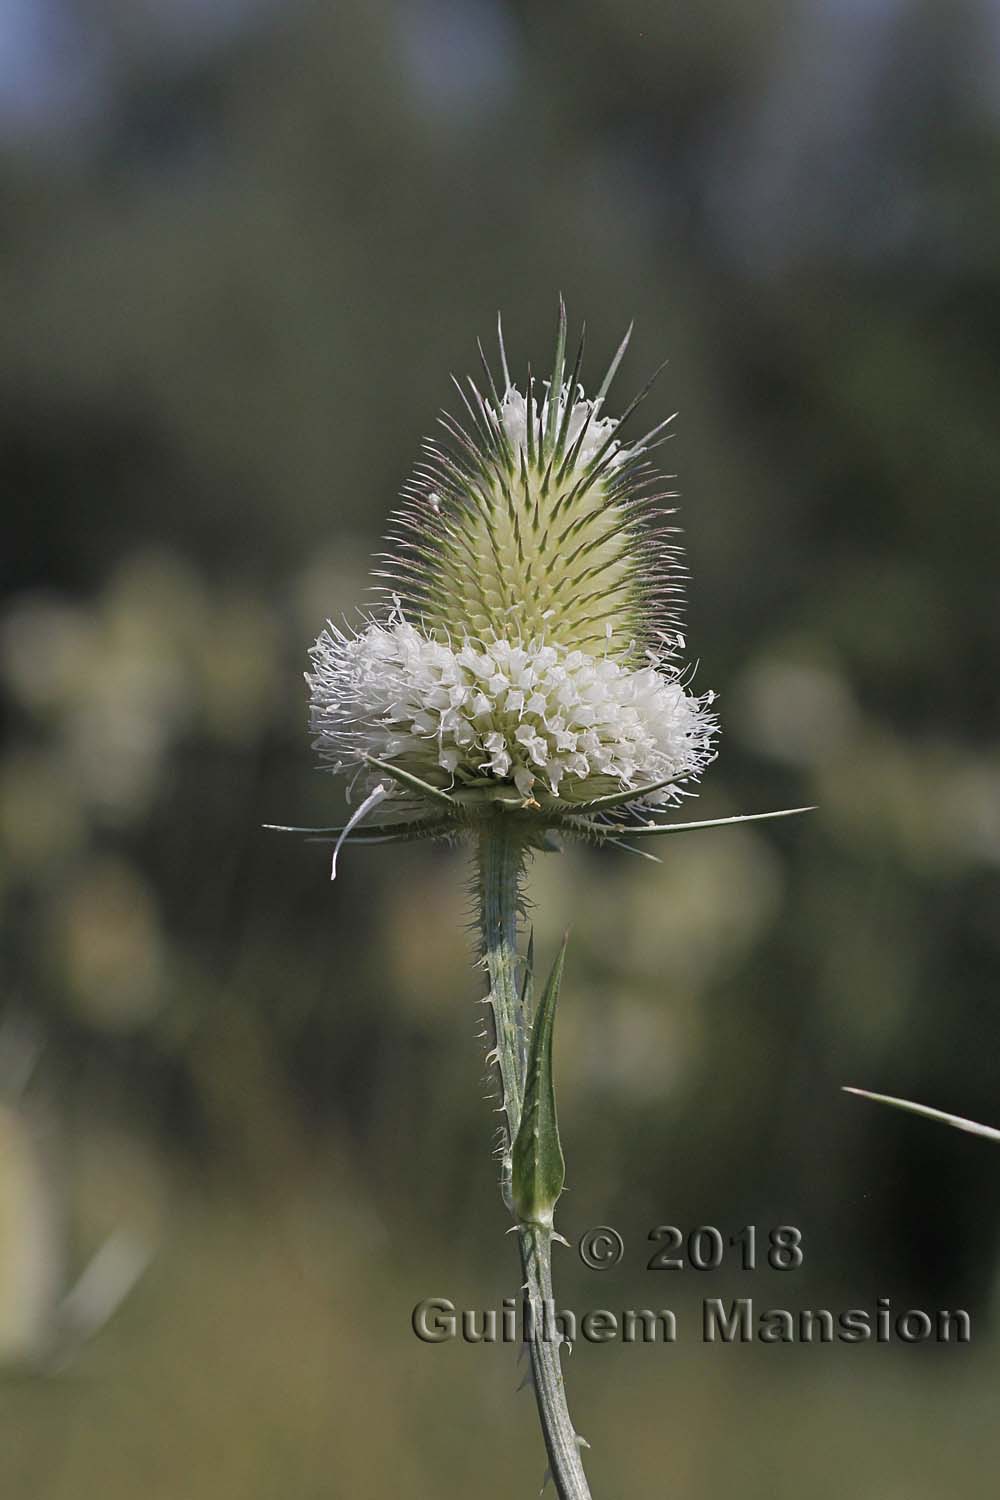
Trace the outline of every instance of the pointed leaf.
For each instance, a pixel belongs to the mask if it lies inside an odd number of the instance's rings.
[[[645,850],[637,849],[617,838],[610,838],[607,842],[628,852],[644,859],[650,862],[661,864],[663,861],[657,856]]]
[[[363,755],[363,759],[365,763],[393,779],[400,785],[457,810],[459,805],[449,794],[414,775],[391,763],[383,761],[371,755]]]
[[[694,830],[729,826],[784,817],[815,810],[815,807],[804,807],[757,814],[741,815],[718,819],[680,823],[639,825],[594,823],[582,818],[567,818],[567,826],[576,826],[606,839],[612,839],[621,833],[631,839],[662,835]]]
[[[415,819],[403,822],[372,824],[367,827],[356,827],[344,838],[347,843],[386,842],[437,836],[448,831],[452,826],[448,820],[425,820]],[[315,828],[265,824],[260,826],[266,831],[292,832],[307,835],[307,842],[334,842],[345,833],[345,825]]]
[[[563,1189],[565,1178],[565,1167],[558,1131],[552,1069],[552,1048],[555,1013],[568,939],[564,939],[538,1006],[533,1026],[526,1072],[523,1111],[512,1153],[511,1191],[514,1208],[521,1224],[538,1224],[551,1228],[554,1207]]]
[[[1000,1142],[1000,1130],[987,1126],[932,1108],[898,1098],[861,1089],[845,1086],[843,1091],[942,1123],[962,1131],[973,1134],[992,1141]]]
[[[344,831],[343,825],[333,826],[310,827],[291,825],[277,825],[263,824],[262,828],[267,831],[275,831],[301,833],[314,835],[319,834],[328,834],[336,836]]]
[[[655,783],[606,795],[578,804],[573,809],[573,813],[588,814],[611,809],[634,801],[638,801],[685,778],[687,773],[682,771]]]
[[[331,880],[336,878],[338,857],[341,847],[356,826],[360,824],[372,809],[378,806],[388,795],[388,788],[380,782],[370,793],[351,816],[343,831],[336,840],[331,863]]]

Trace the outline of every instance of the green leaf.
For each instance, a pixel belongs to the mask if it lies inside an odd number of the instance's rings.
[[[362,755],[364,763],[387,776],[405,789],[414,791],[431,800],[455,809],[459,806],[449,794],[396,765],[382,760],[370,755]]]
[[[396,844],[450,836],[454,834],[455,826],[452,822],[416,822],[406,825],[373,825],[370,829],[358,828],[343,837],[321,836],[307,836],[305,842],[314,843],[337,843],[352,845]]]
[[[624,836],[633,839],[704,829],[731,826],[795,815],[815,810],[815,807],[803,807],[756,814],[739,815],[718,819],[669,824],[594,823],[568,814],[566,820],[568,825],[581,827],[588,832],[613,841],[616,836]]]
[[[552,1052],[554,1021],[568,938],[564,939],[538,1006],[532,1031],[526,1074],[522,1117],[512,1153],[511,1195],[514,1209],[521,1223],[551,1227],[554,1207],[564,1187],[565,1165],[559,1138],[552,1070]]]
[[[679,781],[686,778],[683,772],[654,783],[629,790],[625,790],[599,797],[577,805],[573,810],[573,814],[587,815],[597,812],[607,810],[638,801]]]
[[[343,839],[348,843],[383,842],[436,836],[452,829],[453,825],[449,820],[427,820],[414,819],[401,822],[374,824],[357,827]],[[333,842],[346,833],[345,825],[325,827],[305,827],[263,824],[264,831],[273,831],[297,833],[309,836],[309,842]]]
[[[898,1098],[851,1087],[844,1086],[843,1091],[876,1102],[882,1103],[945,1124],[962,1131],[973,1134],[992,1141],[1000,1142],[1000,1130],[925,1106]]]

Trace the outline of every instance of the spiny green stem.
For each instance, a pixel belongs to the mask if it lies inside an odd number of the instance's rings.
[[[525,851],[523,841],[502,813],[482,825],[478,841],[479,896],[483,954],[490,982],[489,1002],[492,1008],[495,1040],[495,1057],[499,1073],[506,1124],[502,1149],[501,1189],[507,1208],[512,1209],[510,1191],[511,1149],[519,1127],[522,1108],[526,1026],[522,1011],[517,938],[519,887],[524,868]]]
[[[535,1394],[551,1475],[559,1500],[590,1500],[591,1493],[581,1460],[581,1441],[574,1428],[568,1410],[561,1366],[559,1333],[549,1336],[554,1300],[551,1273],[552,1230],[541,1226],[520,1226],[519,1239],[524,1281],[524,1295],[530,1309],[530,1324],[533,1334],[528,1346]]]
[[[522,1006],[517,947],[519,888],[525,862],[525,844],[513,822],[502,813],[481,827],[477,851],[483,952],[490,983],[489,999],[493,1012],[497,1064],[500,1075],[506,1121],[501,1170],[501,1190],[508,1209],[512,1209],[510,1184],[512,1143],[518,1132],[523,1104],[525,1059],[528,1024]],[[561,1367],[559,1343],[545,1338],[545,1309],[553,1306],[551,1271],[552,1230],[536,1225],[519,1225],[519,1239],[526,1298],[533,1335],[529,1345],[534,1391],[552,1479],[559,1500],[592,1500],[580,1456],[580,1444],[568,1411]]]

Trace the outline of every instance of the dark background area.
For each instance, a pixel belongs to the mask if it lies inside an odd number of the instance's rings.
[[[540,857],[531,875],[540,962],[573,926],[556,1063],[570,1188],[559,1211],[566,1237],[608,1222],[627,1242],[623,1266],[601,1275],[565,1251],[555,1265],[560,1299],[575,1309],[674,1306],[683,1330],[673,1349],[578,1345],[566,1374],[596,1493],[894,1498],[996,1492],[998,1158],[990,1145],[843,1096],[856,1083],[996,1123],[1000,864],[997,559],[1000,536],[1000,10],[995,3],[835,0],[813,5],[419,0],[325,6],[250,0],[9,0],[0,15],[0,437],[3,504],[0,1087],[0,1459],[10,1499],[530,1495],[545,1464],[512,1349],[417,1343],[409,1311],[431,1294],[480,1309],[516,1292],[515,1256],[496,1193],[462,850],[349,850],[331,886],[327,848],[260,831],[263,822],[336,823],[343,791],[313,767],[301,674],[322,622],[366,600],[368,560],[420,444],[501,309],[516,369],[548,358],[559,291],[588,330],[590,384],[634,317],[619,403],[667,356],[648,419],[681,412],[663,467],[678,474],[691,574],[687,633],[699,687],[718,691],[724,738],[691,817],[818,803],[810,818],[676,839],[657,867],[612,850]],[[968,1308],[972,1347],[705,1348],[695,1304],[716,1294],[787,1307]],[[647,1273],[649,1229],[799,1224],[807,1253],[798,1273]]]

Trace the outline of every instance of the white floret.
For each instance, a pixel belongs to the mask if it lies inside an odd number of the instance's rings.
[[[708,708],[712,694],[697,698],[685,692],[674,669],[651,658],[649,666],[633,671],[610,657],[599,658],[548,642],[466,641],[457,649],[428,637],[396,613],[386,624],[373,623],[353,638],[330,626],[312,648],[314,671],[309,675],[315,747],[342,770],[362,765],[365,754],[396,763],[429,781],[490,777],[513,783],[526,798],[539,783],[555,796],[584,800],[588,782],[613,783],[624,790],[697,774],[710,759],[715,722]],[[668,786],[655,799],[662,804],[680,795],[679,788]]]
[[[599,417],[600,401],[585,399],[580,386],[574,391],[565,383],[559,393],[556,429],[560,428],[568,403],[571,409],[564,445],[567,452],[571,451],[589,417],[589,424],[575,461],[575,468],[583,469],[603,446],[619,425],[617,419]],[[515,450],[528,453],[527,423],[528,419],[528,403],[526,397],[514,386],[510,386],[503,397],[500,412],[505,432]],[[542,398],[540,415],[536,406],[534,414],[535,423],[541,422],[543,430],[547,428],[550,398],[548,393]],[[609,450],[611,467],[622,461],[624,453],[616,439]]]

